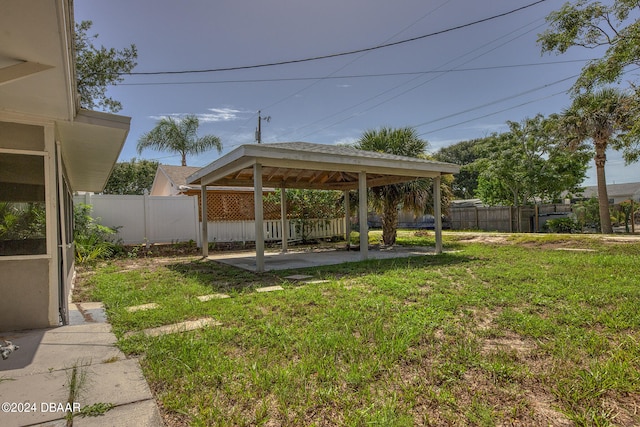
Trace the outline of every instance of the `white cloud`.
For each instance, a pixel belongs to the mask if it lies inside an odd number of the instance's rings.
[[[209,108],[210,113],[206,113],[198,115],[199,119],[204,122],[210,122],[231,121],[239,119],[239,115],[248,112],[230,108]]]
[[[335,141],[334,145],[351,145],[355,144],[358,140],[358,138],[354,137],[345,137]]]
[[[173,113],[157,116],[149,116],[150,119],[159,120],[170,117],[176,119],[180,119],[191,114],[196,116],[202,124],[203,123],[226,122],[240,119],[241,114],[251,113],[249,112],[231,108],[209,108],[210,113]]]

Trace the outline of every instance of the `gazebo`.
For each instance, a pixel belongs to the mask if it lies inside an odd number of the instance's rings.
[[[436,245],[436,253],[442,253],[442,230],[440,196],[440,176],[459,172],[459,165],[422,159],[361,150],[349,147],[301,142],[278,143],[243,145],[206,166],[187,178],[187,183],[201,186],[202,208],[206,208],[207,186],[230,186],[253,187],[255,202],[256,272],[264,272],[263,186],[284,189],[289,188],[335,190],[348,191],[357,189],[359,193],[359,218],[365,218],[359,222],[361,260],[368,259],[367,188],[411,181],[420,178],[434,178],[433,184]],[[202,220],[202,253],[204,257],[208,256],[207,221]],[[281,191],[282,228],[286,230],[286,194]],[[349,197],[345,197],[345,213],[349,212]],[[288,249],[285,236],[282,241],[283,252]],[[202,212],[202,218],[207,218],[206,210]],[[350,232],[347,219],[347,237]]]

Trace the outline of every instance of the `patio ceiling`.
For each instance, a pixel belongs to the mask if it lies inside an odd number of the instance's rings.
[[[71,2],[62,0],[28,0],[12,1],[0,0],[0,78],[0,110],[36,115],[58,120],[72,120],[74,116],[75,84],[72,78],[74,70],[70,48],[70,38],[73,31],[73,14]]]
[[[262,181],[265,186],[277,188],[294,188],[344,190],[357,190],[359,173],[366,172],[367,187],[379,186],[410,181],[419,178],[429,178],[459,172],[459,166],[451,164],[416,158],[359,150],[347,147],[301,142],[290,142],[286,143],[254,144],[241,146],[188,177],[186,183],[211,186],[235,186],[254,187],[254,164],[262,165]]]
[[[73,0],[0,0],[0,119],[6,121],[55,123],[55,140],[59,141],[68,176],[74,191],[102,191],[124,145],[130,126],[130,117],[85,110],[80,108],[76,85],[73,45]]]

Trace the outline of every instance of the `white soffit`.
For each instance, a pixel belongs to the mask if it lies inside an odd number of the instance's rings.
[[[0,0],[0,110],[45,117],[57,120],[73,120],[75,94],[73,64],[70,51],[72,32],[72,3],[68,0]]]
[[[61,143],[61,150],[71,185],[74,191],[85,191],[98,192],[102,191],[124,145],[130,126],[130,117],[85,110],[80,110],[73,123],[65,122],[57,122],[57,138]]]

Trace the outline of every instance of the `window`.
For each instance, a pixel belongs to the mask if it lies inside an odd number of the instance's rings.
[[[44,157],[36,155],[5,153],[0,153],[0,256],[29,255],[46,254],[46,225],[45,172]]]

